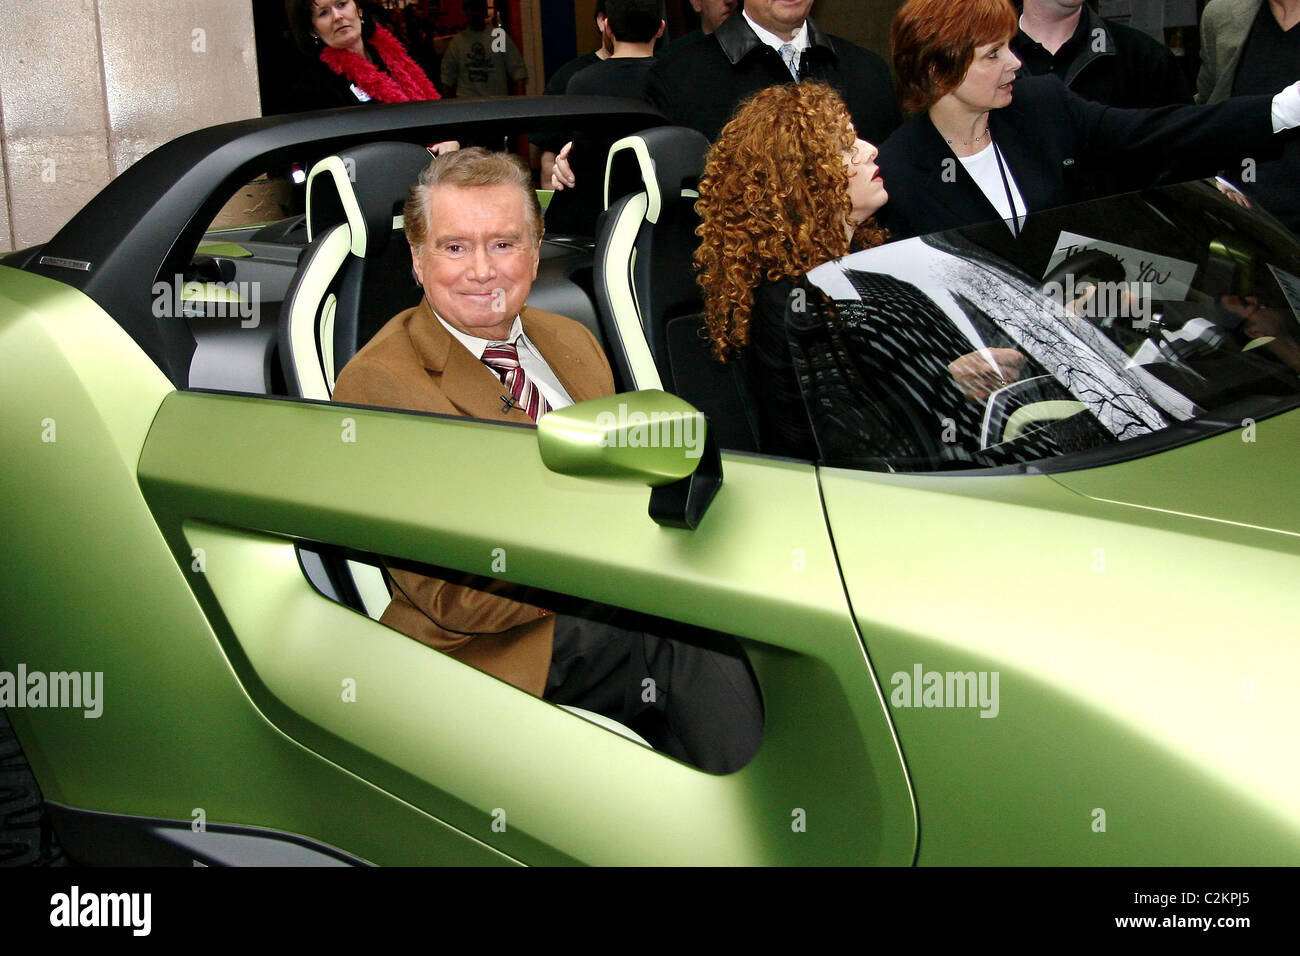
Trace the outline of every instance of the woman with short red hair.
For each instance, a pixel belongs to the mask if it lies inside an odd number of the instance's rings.
[[[893,57],[905,110],[914,114],[881,147],[879,163],[892,200],[880,215],[895,236],[919,235],[1001,218],[1016,236],[1031,212],[1088,199],[1084,186],[1087,171],[1120,162],[1134,187],[1211,175],[1245,156],[1270,149],[1273,134],[1300,125],[1300,82],[1275,95],[1244,96],[1213,106],[1186,106],[1144,110],[1117,110],[1077,97],[1053,76],[1016,78],[1021,63],[1008,46],[1019,24],[1010,0],[907,0],[892,24]]]

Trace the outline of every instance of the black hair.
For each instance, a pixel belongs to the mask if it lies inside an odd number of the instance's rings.
[[[660,28],[664,15],[662,0],[607,0],[606,12],[609,28],[616,40],[627,43],[644,43],[653,40]]]

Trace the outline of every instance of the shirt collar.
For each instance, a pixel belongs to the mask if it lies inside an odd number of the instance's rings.
[[[503,344],[502,342],[491,340],[469,335],[455,328],[448,323],[435,311],[431,309],[435,317],[452,336],[458,341],[477,359],[481,361],[484,351],[488,346]],[[531,343],[523,333],[521,319],[517,313],[504,344],[515,343],[520,339],[531,348]]]
[[[757,24],[746,10],[740,11],[750,27],[761,41],[779,52],[782,45],[787,42],[780,37]],[[806,18],[790,41],[796,52],[801,52],[809,46],[808,27],[808,22]]]

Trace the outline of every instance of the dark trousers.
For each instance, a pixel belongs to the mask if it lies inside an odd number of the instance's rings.
[[[605,622],[559,614],[555,618],[555,642],[544,700],[590,710],[618,721],[637,731],[656,749],[712,773],[728,773],[742,768],[756,752],[762,737],[763,711],[757,686],[739,645],[718,651],[641,631],[627,630]]]

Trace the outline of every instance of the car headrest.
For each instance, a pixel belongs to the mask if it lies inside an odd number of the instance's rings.
[[[693,190],[697,187],[709,146],[707,138],[700,132],[691,128],[666,126],[654,128],[620,139],[611,146],[608,156],[605,180],[605,208],[624,195],[645,189],[647,196],[647,220],[657,222],[664,204],[679,201],[684,190]]]
[[[386,247],[391,233],[395,209],[404,202],[408,191],[433,158],[425,147],[410,143],[380,142],[350,148],[321,160],[313,166],[307,181],[307,220],[309,240],[335,225],[346,222],[352,233],[352,253],[363,258],[377,254]]]

